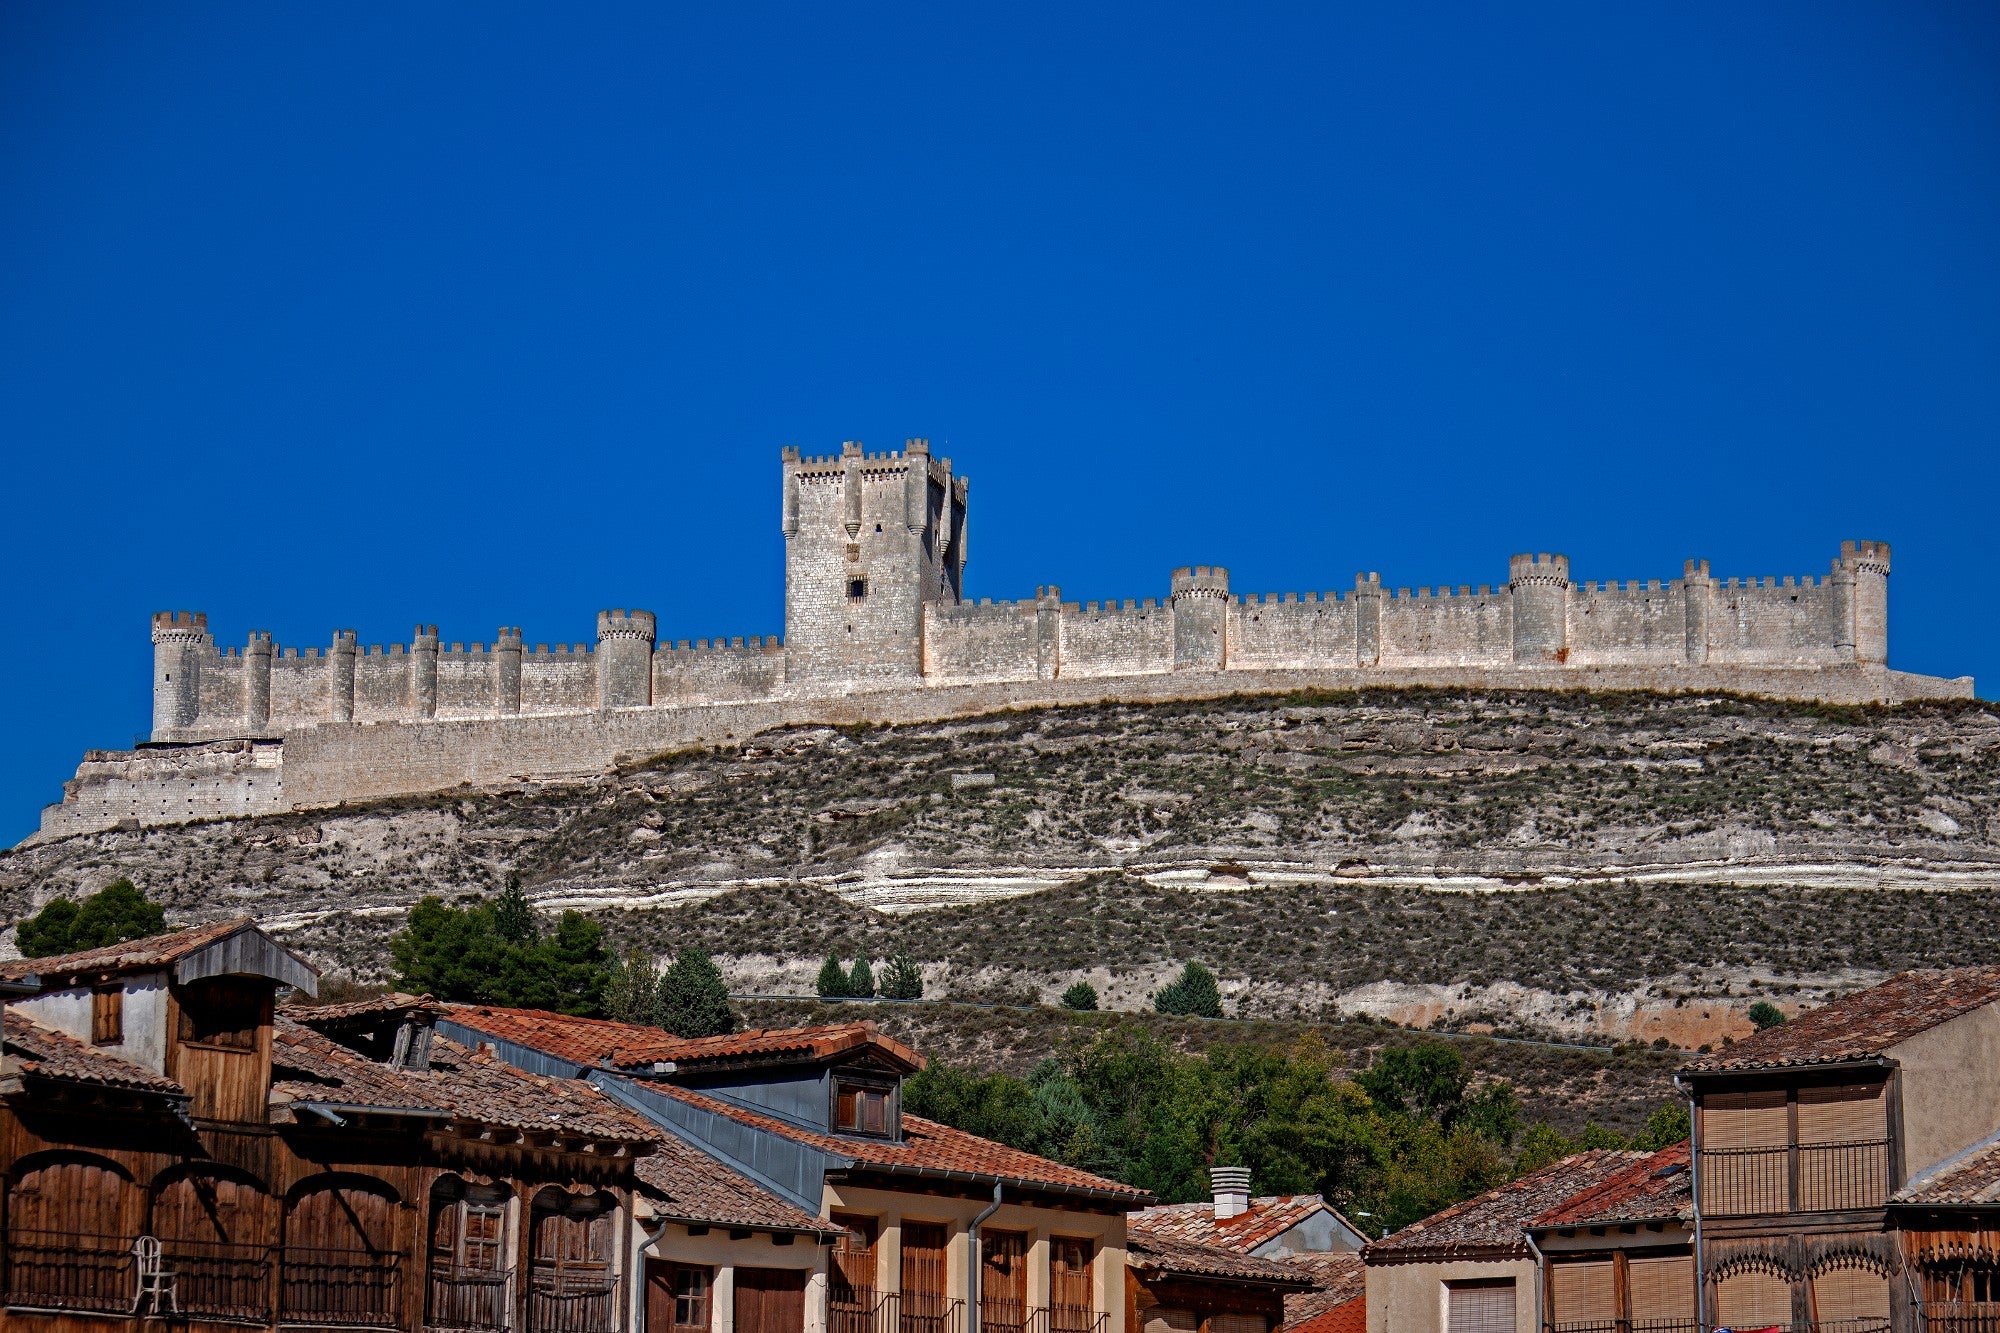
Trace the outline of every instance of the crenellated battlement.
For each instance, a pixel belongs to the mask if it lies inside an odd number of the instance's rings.
[[[600,643],[608,639],[642,639],[650,643],[656,638],[657,619],[653,612],[641,610],[626,611],[622,608],[597,612],[597,632]]]
[[[1229,590],[1228,571],[1225,567],[1195,566],[1176,569],[1171,573],[1171,590],[1173,598],[1192,597],[1212,597],[1226,601]]]
[[[1510,584],[1517,587],[1524,585],[1567,586],[1569,581],[1569,561],[1567,555],[1541,553],[1537,554],[1516,554],[1509,558]]]

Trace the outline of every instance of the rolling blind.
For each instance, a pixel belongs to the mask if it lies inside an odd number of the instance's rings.
[[[1515,1283],[1509,1279],[1504,1281],[1473,1283],[1455,1283],[1447,1285],[1447,1333],[1515,1333]]]
[[[1694,1266],[1691,1256],[1632,1258],[1629,1262],[1630,1315],[1635,1323],[1651,1320],[1692,1320],[1695,1316]]]
[[[1886,1104],[1881,1083],[1800,1089],[1798,1093],[1799,1140],[1802,1145],[1880,1141],[1887,1138]]]
[[[1783,1089],[1756,1092],[1712,1094],[1703,1100],[1703,1149],[1713,1151],[1786,1147],[1788,1140],[1787,1096]]]
[[[1192,1311],[1167,1307],[1156,1307],[1146,1312],[1144,1323],[1144,1333],[1197,1333],[1201,1323],[1200,1317]]]
[[[1880,1321],[1886,1326],[1889,1315],[1889,1290],[1886,1276],[1860,1268],[1842,1267],[1821,1273],[1812,1280],[1812,1295],[1815,1319],[1822,1323],[1853,1320]]]
[[[1559,1324],[1609,1322],[1616,1318],[1613,1263],[1610,1259],[1552,1263],[1549,1272],[1550,1291],[1554,1321]]]
[[[1791,1286],[1786,1278],[1768,1271],[1736,1272],[1721,1280],[1717,1289],[1717,1309],[1713,1318],[1717,1324],[1731,1328],[1754,1329],[1777,1325],[1789,1325],[1792,1319]]]
[[[1209,1318],[1210,1333],[1267,1333],[1268,1324],[1264,1315],[1230,1312],[1218,1312]]]

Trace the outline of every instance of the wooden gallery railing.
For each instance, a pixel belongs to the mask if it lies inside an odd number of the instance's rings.
[[[617,1274],[609,1271],[567,1270],[537,1264],[530,1274],[528,1326],[532,1333],[619,1333],[620,1327]]]
[[[484,1333],[509,1327],[513,1295],[513,1272],[479,1268],[461,1268],[434,1260],[428,1273],[425,1325],[428,1329]]]
[[[1736,1149],[1703,1149],[1700,1164],[1701,1208],[1709,1216],[1777,1215],[1797,1211],[1865,1210],[1883,1206],[1889,1194],[1889,1140],[1881,1140]]]
[[[980,1333],[1105,1333],[1109,1314],[1081,1306],[1029,1306],[1015,1300],[982,1301],[980,1311]]]
[[[343,1249],[288,1248],[282,1267],[280,1295],[280,1322],[335,1327],[394,1329],[401,1325],[401,1254]]]
[[[1918,1307],[1918,1326],[1927,1333],[2000,1333],[2000,1302],[1954,1302],[1926,1302]]]
[[[1544,1333],[1701,1333],[1701,1327],[1697,1319],[1639,1319],[1544,1322]]]
[[[6,1304],[13,1307],[130,1313],[134,1305],[137,1283],[133,1236],[94,1235],[14,1229],[8,1233],[4,1250]]]

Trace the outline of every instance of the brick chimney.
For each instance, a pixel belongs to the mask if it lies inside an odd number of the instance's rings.
[[[1250,1196],[1250,1168],[1237,1166],[1229,1167],[1217,1166],[1210,1169],[1210,1173],[1214,1204],[1214,1219],[1219,1221],[1238,1216],[1248,1211]]]

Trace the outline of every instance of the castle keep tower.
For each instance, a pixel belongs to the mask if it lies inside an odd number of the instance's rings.
[[[965,555],[967,480],[952,475],[949,459],[932,459],[927,440],[911,438],[903,451],[868,454],[858,442],[848,442],[839,456],[803,457],[792,447],[783,451],[782,528],[786,543],[785,676],[792,682],[915,680],[923,674],[923,605],[934,602],[954,604],[960,599]]]
[[[174,732],[194,726],[199,714],[201,658],[211,654],[212,646],[205,612],[160,612],[153,615],[151,636],[154,647],[153,696],[153,741],[177,739]]]
[[[1171,601],[1173,613],[1174,670],[1221,670],[1226,666],[1229,593],[1227,568],[1200,566],[1173,570],[1171,577]]]
[[[1525,665],[1546,665],[1566,663],[1569,652],[1568,633],[1569,563],[1565,554],[1518,554],[1510,557],[1510,584],[1513,600],[1513,661]]]
[[[601,708],[643,707],[651,704],[652,658],[656,634],[656,616],[651,611],[614,609],[597,613],[597,666]],[[517,630],[513,648],[518,657],[519,643]],[[518,702],[518,683],[515,696]]]

